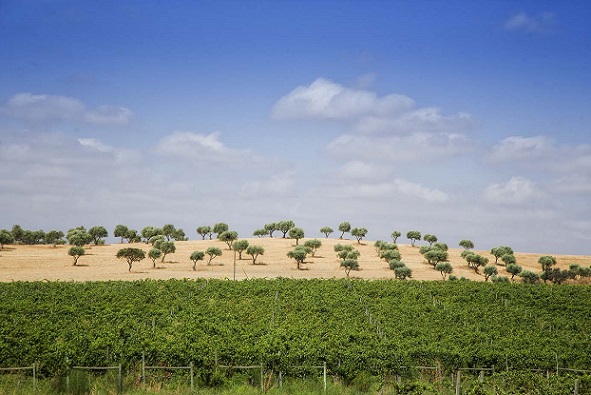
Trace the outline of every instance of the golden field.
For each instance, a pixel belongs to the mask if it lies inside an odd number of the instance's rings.
[[[77,266],[73,266],[73,258],[68,255],[69,246],[59,246],[55,247],[44,245],[27,246],[23,245],[8,245],[0,253],[0,281],[94,281],[187,278],[234,278],[234,252],[228,249],[226,244],[217,240],[192,240],[175,243],[176,253],[168,255],[163,263],[157,260],[155,269],[149,257],[134,265],[130,273],[125,260],[116,258],[117,251],[124,247],[137,247],[149,252],[151,245],[142,243],[130,244],[115,244],[99,246],[86,246],[86,255],[80,258]],[[235,279],[284,277],[289,278],[343,278],[347,276],[340,265],[332,246],[339,243],[352,245],[362,253],[359,259],[360,270],[351,272],[351,277],[366,279],[394,279],[394,274],[385,261],[379,259],[372,241],[341,240],[332,238],[321,238],[322,244],[314,257],[309,257],[303,266],[304,270],[298,270],[295,261],[285,255],[295,247],[295,240],[279,238],[249,238],[250,244],[263,246],[266,252],[257,259],[257,265],[253,265],[247,254],[243,252],[243,260],[236,258]],[[399,243],[402,260],[412,271],[412,278],[416,280],[442,280],[441,274],[426,263],[419,253],[419,248]],[[449,260],[453,267],[453,276],[484,282],[484,276],[475,273],[460,256],[462,248],[449,248]],[[192,270],[193,263],[189,258],[194,250],[204,251],[211,246],[216,246],[223,250],[223,255],[215,258],[209,266],[203,261],[198,262],[196,271]],[[540,272],[541,268],[537,261],[542,254],[516,252],[517,264],[528,270]],[[588,267],[591,263],[591,256],[554,255],[557,259],[559,269],[567,268],[572,263]],[[489,259],[494,264],[494,258],[489,251],[473,250]],[[498,265],[499,275],[510,276],[502,265]]]

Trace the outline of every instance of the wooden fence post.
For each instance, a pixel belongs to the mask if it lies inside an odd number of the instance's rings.
[[[455,395],[460,395],[460,389],[461,375],[461,371],[459,370],[457,371],[456,382]]]
[[[191,390],[193,393],[194,389],[194,365],[192,361],[190,364],[190,376]]]
[[[327,390],[327,368],[325,360],[323,363],[323,374],[324,392],[328,391]]]
[[[118,366],[118,394],[122,394],[122,366],[120,363]]]
[[[579,379],[577,379],[575,380],[574,395],[579,395],[579,386],[580,384]]]
[[[142,384],[145,390],[145,384],[146,386],[145,379],[145,352],[142,352],[142,373],[141,371],[142,377]]]

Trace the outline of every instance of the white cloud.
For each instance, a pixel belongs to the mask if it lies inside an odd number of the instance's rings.
[[[391,172],[386,166],[379,166],[374,163],[358,160],[354,160],[346,163],[341,167],[338,174],[340,179],[359,180],[363,180],[382,179],[388,176]]]
[[[552,12],[544,12],[537,15],[531,16],[523,12],[511,16],[505,23],[504,26],[506,30],[519,30],[534,33],[541,33],[550,31],[554,24],[555,16]]]
[[[75,98],[65,96],[41,94],[34,94],[26,92],[16,94],[9,98],[4,105],[0,106],[0,114],[30,122],[64,121],[79,122],[85,122],[91,124],[128,124],[132,117],[132,111],[124,107],[103,105],[93,109],[87,109],[85,105],[79,100]]]
[[[507,183],[497,183],[491,184],[484,190],[484,198],[489,202],[497,204],[519,205],[533,202],[539,199],[542,192],[538,190],[536,183],[528,179],[520,177],[512,177]]]
[[[512,160],[510,161],[518,160],[522,161],[525,160],[540,159],[548,155],[549,152],[553,150],[553,143],[545,137],[541,136],[528,137],[516,136],[511,136],[503,140],[497,145],[493,147],[491,154],[491,159],[502,161]]]
[[[445,193],[439,190],[426,187],[420,184],[411,182],[401,179],[395,179],[394,184],[399,192],[407,196],[414,197],[421,199],[421,200],[433,203],[441,203],[445,202],[449,200],[449,196]]]
[[[204,166],[209,162],[242,162],[245,156],[251,156],[250,151],[227,148],[220,140],[221,132],[214,132],[207,134],[202,134],[191,132],[182,132],[178,131],[164,137],[159,141],[155,148],[155,152],[160,155],[172,158],[189,159],[203,162]]]
[[[406,96],[395,94],[379,97],[376,93],[364,90],[357,90],[351,89],[322,78],[318,79],[308,86],[300,86],[278,100],[272,110],[272,116],[278,119],[349,119],[369,115],[383,115],[399,113],[411,109],[415,102]]]
[[[465,136],[456,134],[417,132],[406,136],[378,136],[345,134],[338,137],[329,143],[326,151],[335,158],[358,158],[364,160],[384,160],[402,162],[415,161],[419,159],[423,164],[467,153],[472,150],[472,143]]]
[[[100,106],[93,110],[87,111],[86,115],[86,119],[89,123],[98,124],[126,124],[130,122],[132,117],[132,111],[124,107],[103,105],[104,106]]]

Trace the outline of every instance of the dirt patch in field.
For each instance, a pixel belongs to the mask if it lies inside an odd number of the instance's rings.
[[[291,278],[346,278],[333,249],[336,243],[351,244],[362,253],[359,259],[360,270],[351,272],[351,277],[367,279],[394,279],[394,274],[386,262],[379,259],[372,241],[363,241],[359,245],[355,240],[321,239],[322,245],[313,257],[309,257],[303,266],[304,270],[298,270],[295,261],[285,255],[295,247],[295,240],[278,238],[251,238],[249,244],[260,245],[265,249],[265,253],[257,259],[257,265],[253,265],[247,254],[243,253],[243,260],[237,258],[234,272],[234,252],[228,249],[225,243],[215,240],[195,240],[175,243],[176,253],[167,255],[165,262],[156,261],[156,269],[149,258],[133,265],[132,271],[128,273],[128,266],[125,260],[115,258],[117,251],[124,247],[136,247],[148,252],[152,246],[143,243],[131,244],[120,244],[86,247],[86,255],[80,258],[77,266],[73,266],[73,258],[68,255],[69,246],[8,246],[0,252],[0,281],[93,281],[184,278],[214,278],[241,279],[286,277]],[[402,261],[412,269],[412,278],[418,280],[442,280],[441,274],[425,262],[417,247],[399,244]],[[460,256],[462,249],[449,249],[449,260],[453,267],[453,275],[483,282],[485,277],[474,273]],[[192,270],[193,263],[189,258],[194,250],[204,251],[213,245],[222,249],[223,255],[215,258],[209,266],[203,261],[198,262],[196,271]],[[516,253],[517,263],[525,269],[541,272],[541,268],[537,261],[542,254]],[[591,256],[576,256],[556,255],[559,268],[567,268],[572,262],[586,267],[591,264]],[[494,258],[489,251],[474,251],[486,257],[494,264]],[[502,265],[498,265],[499,275],[510,276]]]

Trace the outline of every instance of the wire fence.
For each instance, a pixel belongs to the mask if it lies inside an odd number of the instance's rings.
[[[448,393],[459,395],[469,392],[469,386],[481,383],[486,383],[495,391],[495,387],[504,385],[513,379],[500,376],[500,380],[495,380],[495,374],[500,375],[514,372],[518,373],[529,372],[550,382],[552,378],[564,374],[569,374],[567,380],[572,380],[567,384],[568,393],[578,395],[591,394],[591,370],[558,367],[551,369],[541,369],[537,368],[523,369],[511,369],[507,366],[503,369],[497,369],[493,367],[460,367],[446,373],[439,363],[434,366],[400,366],[397,374],[384,376],[380,380],[385,383],[389,380],[401,387],[404,381],[420,380],[432,382],[442,388],[446,388]],[[231,376],[234,371],[252,371],[257,379],[255,385],[259,386],[262,393],[267,392],[273,386],[282,387],[285,377],[294,377],[293,372],[299,370],[307,372],[318,372],[311,375],[317,379],[322,378],[322,389],[326,393],[329,382],[329,377],[335,382],[341,382],[338,375],[332,371],[325,361],[322,365],[295,365],[286,367],[291,375],[284,371],[271,369],[264,363],[253,365],[236,365],[225,363],[218,363],[216,354],[215,363],[212,368],[216,371],[221,370]],[[162,364],[148,364],[143,353],[140,370],[140,382],[142,387],[146,389],[146,378],[150,371],[166,371],[166,377],[170,379],[174,371],[185,371],[183,377],[188,377],[187,385],[192,393],[195,389],[195,378],[199,368],[192,363],[182,366],[173,366]],[[107,372],[112,371],[117,376],[111,378],[112,384],[118,394],[124,393],[123,376],[134,371],[123,372],[122,364],[110,366],[71,366],[66,358],[65,383],[66,392],[70,391],[70,374],[74,372]],[[34,364],[30,366],[14,367],[0,367],[0,374],[20,374],[32,377],[33,386],[38,385],[38,365]]]

